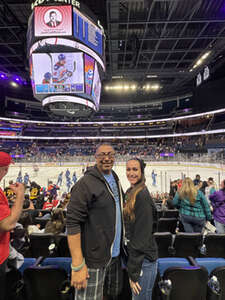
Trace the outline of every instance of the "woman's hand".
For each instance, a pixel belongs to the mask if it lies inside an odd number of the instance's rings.
[[[130,278],[129,280],[130,286],[133,292],[133,293],[138,295],[140,293],[141,289],[141,287],[138,282],[133,282]]]

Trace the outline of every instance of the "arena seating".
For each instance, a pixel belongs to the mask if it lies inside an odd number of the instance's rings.
[[[55,245],[55,241],[54,236],[53,234],[37,233],[33,233],[29,236],[30,240],[30,244],[31,256],[37,258],[41,256],[48,257],[50,254],[49,246],[52,245],[56,246]]]
[[[175,233],[177,226],[177,218],[160,218],[158,221],[157,231],[160,232],[168,232],[168,231],[174,234],[175,234]]]
[[[186,256],[199,257],[200,255],[200,248],[202,244],[202,238],[203,240],[202,234],[198,233],[180,233],[178,232],[175,236],[175,238],[173,246],[175,250],[175,252],[174,256],[179,257],[188,257]]]
[[[68,288],[70,285],[70,283],[68,280],[68,274],[64,269],[57,266],[52,266],[48,265],[48,266],[31,267],[24,270],[24,274],[23,275],[26,295],[27,299],[38,300],[55,300],[70,299],[68,295],[66,295],[66,284]]]
[[[225,234],[207,234],[204,239],[204,243],[206,248],[206,256],[209,257],[220,257],[225,258]]]
[[[159,258],[168,257],[173,255],[172,251],[171,253],[172,243],[172,234],[169,232],[155,232],[154,235],[156,242],[158,246],[158,254]]]

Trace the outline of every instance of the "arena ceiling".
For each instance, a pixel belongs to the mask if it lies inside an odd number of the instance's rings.
[[[202,70],[205,65],[209,66],[211,75],[225,64],[225,0],[94,0],[83,1],[99,19],[105,29],[106,37],[106,71],[104,85],[122,82],[134,82],[138,84],[153,83],[160,84],[161,90],[147,95],[148,99],[165,96],[176,95],[189,92],[194,86],[196,75]],[[26,52],[26,35],[28,18],[31,13],[31,0],[1,0],[0,5],[0,71],[17,74],[29,78],[29,70]],[[106,103],[112,99],[119,98],[103,90],[102,104]],[[210,53],[203,63],[193,68],[199,59],[207,52]],[[133,101],[137,101],[136,95]]]

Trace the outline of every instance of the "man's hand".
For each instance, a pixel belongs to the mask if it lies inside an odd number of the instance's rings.
[[[24,192],[25,191],[24,184],[20,183],[16,182],[18,183],[12,184],[9,186],[10,188],[15,194],[19,199],[22,198],[23,198],[22,200],[24,200]]]
[[[86,263],[80,271],[71,271],[71,286],[74,286],[75,289],[79,290],[83,288],[85,289],[87,286],[87,280],[89,277],[88,270],[86,265]]]

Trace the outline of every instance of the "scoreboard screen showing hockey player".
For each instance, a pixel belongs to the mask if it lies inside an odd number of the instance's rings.
[[[33,73],[35,92],[37,94],[62,93],[84,93],[84,74],[83,53],[76,52],[78,53],[36,53],[32,55],[33,67]]]
[[[42,5],[37,5],[29,20],[27,36],[28,50],[28,57],[30,65],[30,74],[33,92],[35,98],[42,102],[42,105],[56,114],[64,113],[65,111],[73,116],[85,115],[86,110],[86,117],[90,112],[99,110],[101,90],[101,80],[105,71],[105,41],[104,30],[100,24],[94,16],[90,17],[87,13],[82,11],[82,5],[80,9],[72,5],[54,5],[50,0]]]
[[[97,110],[99,106],[101,87],[101,83],[97,64],[93,58],[88,55],[81,52],[77,52],[75,53],[34,53],[32,56],[32,62],[30,63],[30,67],[33,90],[39,100],[41,100],[50,94],[79,94],[82,98],[86,98],[94,103]]]

